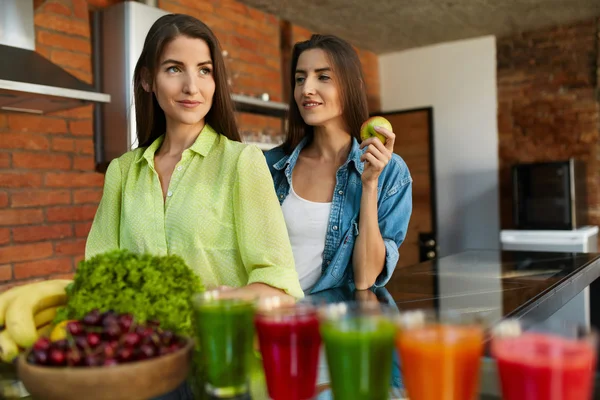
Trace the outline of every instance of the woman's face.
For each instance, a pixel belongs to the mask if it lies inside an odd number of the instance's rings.
[[[153,91],[161,108],[165,113],[168,127],[179,124],[203,126],[205,117],[211,108],[215,91],[215,85],[212,60],[209,48],[205,40],[183,36],[179,36],[165,46],[159,62],[153,87]]]
[[[342,106],[335,73],[326,52],[320,49],[311,49],[303,52],[299,57],[294,77],[295,81],[294,98],[305,123],[311,126],[322,126],[335,125],[342,126]]]

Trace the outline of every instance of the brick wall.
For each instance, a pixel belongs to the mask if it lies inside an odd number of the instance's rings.
[[[92,126],[93,107],[89,106],[45,116],[0,112],[0,291],[14,284],[28,280],[70,276],[83,256],[85,243],[102,191],[103,175],[94,172]],[[273,100],[282,101],[281,57],[278,19],[232,0],[160,0],[159,7],[171,12],[182,12],[196,16],[212,27],[229,55],[228,68],[233,78],[233,92],[254,95],[267,92]],[[90,84],[92,80],[90,35],[88,10],[116,3],[122,0],[35,0],[36,51]],[[280,120],[241,113],[238,117],[243,132],[258,131],[268,127],[274,132],[280,132]],[[376,56],[366,53],[362,56],[374,67],[370,73],[369,82],[377,82]],[[378,83],[368,84],[372,104],[378,104]]]
[[[600,224],[600,102],[600,43],[599,35],[600,18],[558,27],[497,39],[498,102],[499,153],[500,163],[501,220],[503,228],[511,228],[512,216],[510,166],[519,162],[563,160],[572,156],[587,161],[588,171],[587,177],[589,214],[592,224]]]

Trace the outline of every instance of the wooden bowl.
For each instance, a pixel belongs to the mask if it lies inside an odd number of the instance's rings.
[[[24,354],[19,357],[17,367],[18,374],[25,387],[35,400],[147,400],[167,393],[175,389],[185,381],[190,371],[193,346],[193,340],[189,339],[186,345],[176,352],[155,358],[108,367],[47,367],[29,364],[26,360]]]

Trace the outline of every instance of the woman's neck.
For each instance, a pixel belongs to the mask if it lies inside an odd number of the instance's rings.
[[[180,155],[187,149],[192,146],[201,132],[205,124],[203,122],[199,124],[191,125],[178,124],[175,126],[167,122],[167,127],[164,140],[158,152],[163,155],[171,155],[173,156]]]
[[[322,126],[314,127],[314,137],[310,146],[310,150],[313,156],[317,157],[324,161],[345,161],[347,158],[352,146],[352,138],[347,132],[342,129]]]

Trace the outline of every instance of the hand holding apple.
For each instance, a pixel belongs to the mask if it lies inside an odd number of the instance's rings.
[[[362,141],[360,148],[367,148],[361,157],[361,161],[365,162],[365,167],[361,179],[363,184],[377,183],[378,178],[384,167],[388,164],[392,157],[395,139],[395,134],[393,133],[391,123],[386,119],[379,116],[370,118],[362,124],[360,133]]]

